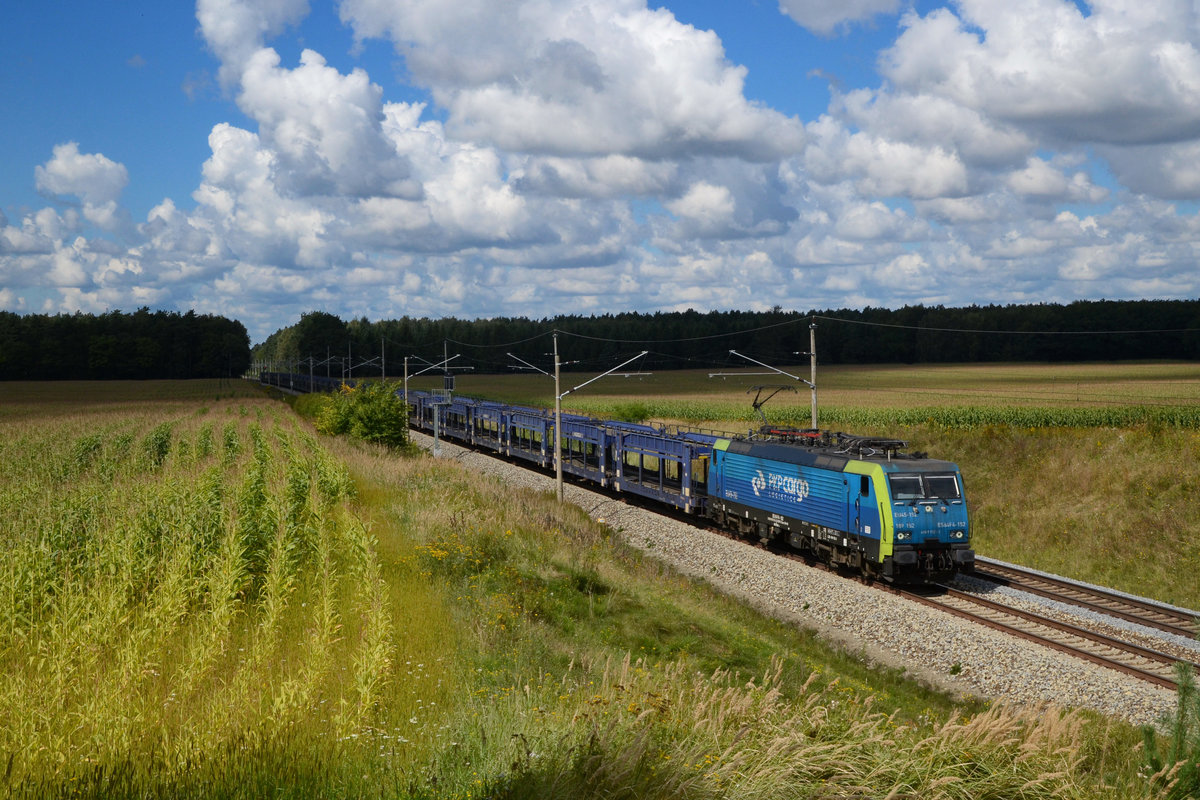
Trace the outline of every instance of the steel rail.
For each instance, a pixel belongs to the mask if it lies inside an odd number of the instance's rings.
[[[1123,651],[1140,658],[1166,665],[1172,665],[1178,662],[1190,663],[1194,669],[1200,670],[1200,664],[1180,658],[1140,645],[1029,611],[1016,608],[949,587],[942,586],[946,595],[973,603],[1075,636],[1092,641],[1100,645]]]
[[[1089,610],[1186,638],[1194,638],[1200,628],[1200,615],[1190,614],[1148,601],[1120,594],[1008,565],[1003,565],[977,557],[976,562],[984,564],[985,570],[976,569],[973,576],[1049,599]],[[1103,602],[1073,596],[1038,586],[1039,582],[1047,586],[1092,597]],[[1105,603],[1114,603],[1135,611],[1129,611],[1115,608]],[[1145,616],[1146,613],[1157,615],[1158,619]],[[1163,617],[1174,621],[1163,621]]]
[[[1077,658],[1083,659],[1104,667],[1118,671],[1164,688],[1174,689],[1178,687],[1175,681],[1158,673],[1082,648],[1012,625],[904,589],[886,586],[885,591],[890,591],[916,602],[951,614],[967,620],[1059,651]],[[1011,613],[1010,609],[1002,606],[1004,613]]]

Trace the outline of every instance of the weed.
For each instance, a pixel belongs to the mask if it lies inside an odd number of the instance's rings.
[[[1200,694],[1197,690],[1192,665],[1180,662],[1175,669],[1178,688],[1177,712],[1167,727],[1164,746],[1160,748],[1158,735],[1155,729],[1149,726],[1144,729],[1144,750],[1150,785],[1172,800],[1200,796]]]

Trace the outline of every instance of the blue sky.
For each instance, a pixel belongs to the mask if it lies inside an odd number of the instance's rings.
[[[159,308],[224,314],[244,321],[255,342],[317,308],[348,318],[541,316],[634,310],[862,307],[1198,296],[1200,233],[1200,19],[1190,3],[1040,0],[900,3],[896,0],[677,0],[653,5],[640,0],[340,0],[200,0],[196,3],[6,3],[0,18],[0,308],[26,314]]]

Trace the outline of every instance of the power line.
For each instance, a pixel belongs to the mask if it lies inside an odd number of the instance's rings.
[[[811,315],[801,317],[783,322],[738,330],[725,333],[693,337],[669,339],[613,339],[566,331],[557,331],[564,335],[587,340],[623,344],[659,344],[682,343],[714,340],[755,333],[798,324],[814,319]]]

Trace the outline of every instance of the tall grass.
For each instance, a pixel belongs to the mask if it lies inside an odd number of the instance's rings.
[[[1178,686],[1178,705],[1176,715],[1170,722],[1168,732],[1160,747],[1159,736],[1152,727],[1144,730],[1144,749],[1147,765],[1152,774],[1149,778],[1150,784],[1172,800],[1200,797],[1200,695],[1197,691],[1192,665],[1180,663],[1175,666]]]

